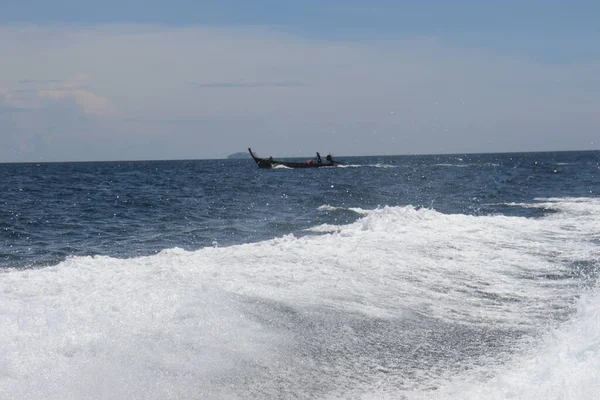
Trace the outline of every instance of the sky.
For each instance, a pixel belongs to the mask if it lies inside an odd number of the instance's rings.
[[[484,0],[343,1],[151,0],[0,0],[0,162],[108,161],[119,160],[214,159],[251,148],[260,155],[277,157],[312,156],[317,151],[338,156],[582,150],[600,150],[600,1]]]

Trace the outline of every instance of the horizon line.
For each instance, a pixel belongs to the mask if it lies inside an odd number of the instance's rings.
[[[345,156],[336,156],[336,158],[382,157],[407,157],[422,156],[426,157],[437,156],[451,156],[484,155],[490,155],[495,154],[499,155],[520,154],[566,153],[583,152],[600,152],[600,149],[591,149],[581,150],[574,149],[572,150],[550,150],[516,151],[488,152],[467,152],[463,153],[459,152],[447,153],[413,153],[386,155],[367,154],[363,155]],[[149,159],[113,160],[74,160],[52,161],[0,161],[0,165],[11,164],[48,164],[71,163],[117,163],[121,162],[125,163],[136,162],[160,162],[183,161],[216,161],[223,160],[227,161],[246,160],[252,160],[252,157],[230,159],[226,157],[224,158],[189,158]],[[297,158],[299,159],[307,157],[305,156],[285,156],[280,158],[292,159]],[[246,152],[235,152],[230,154],[244,153]]]

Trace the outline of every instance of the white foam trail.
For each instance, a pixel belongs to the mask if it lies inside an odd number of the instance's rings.
[[[345,210],[349,210],[361,215],[366,215],[370,212],[367,210],[365,210],[361,208],[350,208],[336,207],[328,205],[323,205],[318,207],[319,212],[320,211],[328,211]],[[318,230],[318,228],[312,228],[308,230]]]
[[[387,164],[378,163],[376,164],[340,164],[335,167],[338,168],[362,168],[366,167],[375,168],[402,168],[406,166]]]
[[[331,384],[333,391],[356,384],[357,376],[371,385],[364,393],[398,393],[398,385],[415,389],[405,393],[425,396],[424,388],[440,385],[441,377],[430,373],[398,370],[415,376],[409,381],[388,373],[381,360],[369,359],[368,337],[358,336],[356,328],[338,321],[360,314],[368,321],[399,321],[426,318],[451,326],[461,325],[478,329],[539,333],[563,320],[579,304],[580,310],[571,330],[560,330],[543,350],[531,350],[530,359],[548,363],[548,376],[561,377],[561,369],[550,363],[553,350],[564,348],[573,374],[587,366],[598,366],[592,353],[597,350],[597,304],[593,293],[590,302],[576,303],[586,276],[571,277],[573,262],[597,263],[600,204],[596,199],[544,199],[559,212],[537,219],[496,216],[482,217],[442,214],[433,210],[408,207],[386,207],[375,210],[355,209],[365,216],[349,225],[315,227],[314,231],[334,233],[297,238],[291,235],[268,241],[225,248],[207,248],[190,253],[176,248],[148,257],[117,259],[106,257],[76,257],[50,268],[0,273],[0,398],[20,399],[119,398],[195,398],[278,397],[283,393],[306,398],[315,397],[307,387]],[[518,375],[505,374],[491,353],[492,360],[482,367],[483,373],[509,382],[488,381],[491,388],[514,386],[516,393],[527,393],[536,381],[517,383]],[[432,395],[451,397],[461,387],[476,397],[478,389],[465,378],[449,370],[449,383]],[[313,310],[327,310],[342,331],[332,339],[332,332],[313,330]],[[293,330],[302,325],[319,344],[311,357],[299,343],[305,333]],[[376,331],[394,352],[403,345]],[[321,353],[333,349],[342,355],[321,361]],[[563,381],[557,390],[568,398],[570,385]],[[344,353],[343,348],[363,349],[364,354]],[[572,338],[582,343],[568,349]],[[597,376],[589,372],[582,382]],[[473,371],[472,361],[462,367]],[[376,329],[365,323],[364,332]],[[443,347],[433,351],[444,355]]]
[[[426,209],[416,210],[412,207],[398,208],[385,207],[374,211],[356,222],[344,227],[323,226],[313,229],[317,231],[336,231],[347,247],[346,255],[355,253],[358,261],[364,258],[361,268],[368,268],[377,280],[383,277],[394,280],[389,293],[377,282],[362,281],[368,292],[374,291],[385,309],[393,309],[393,304],[385,304],[386,299],[395,299],[391,292],[401,291],[408,298],[422,298],[411,290],[423,286],[403,283],[427,282],[429,304],[411,304],[415,309],[428,311],[441,318],[458,318],[476,323],[483,321],[523,324],[536,320],[535,315],[547,313],[548,308],[557,307],[572,294],[568,290],[547,303],[548,291],[554,291],[555,285],[569,285],[569,281],[526,281],[523,277],[565,273],[569,261],[575,259],[591,259],[597,248],[586,240],[590,232],[599,227],[597,222],[588,222],[580,232],[564,222],[558,223],[553,218],[536,220],[512,217],[475,217],[463,215],[445,215]],[[579,246],[574,250],[571,242],[564,242],[567,237],[579,240]],[[473,296],[474,291],[484,291],[488,299]],[[465,314],[464,304],[470,304],[469,315]],[[373,263],[373,254],[379,258]],[[493,309],[480,308],[487,305]],[[516,302],[505,302],[511,298]]]
[[[506,365],[497,366],[492,377],[484,378],[490,375],[490,366],[456,377],[435,391],[423,392],[396,393],[392,396],[368,394],[360,397],[365,399],[376,398],[384,399],[401,397],[412,400],[434,400],[457,399],[473,400],[484,399],[497,400],[520,399],[526,400],[595,399],[600,392],[600,298],[596,291],[582,297],[578,303],[578,310],[574,318],[546,335],[536,347],[526,349]]]
[[[430,166],[437,167],[453,167],[457,168],[472,167],[479,167],[483,166],[488,167],[498,167],[501,165],[497,163],[490,163],[472,164],[466,163],[468,164],[459,164],[443,163],[439,163],[437,164],[433,164]]]
[[[441,163],[439,164],[432,164],[432,166],[450,167],[461,168],[473,166],[469,164],[455,164]]]
[[[219,398],[231,396],[226,385],[215,385],[210,382],[244,373],[244,363],[250,363],[259,353],[264,359],[266,349],[279,341],[276,333],[266,332],[258,325],[240,314],[230,296],[220,291],[205,287],[193,273],[194,263],[183,270],[168,261],[182,251],[174,250],[155,257],[120,260],[103,257],[70,259],[56,267],[3,274],[0,283],[0,324],[2,328],[0,336],[0,399],[52,398],[56,399],[109,398]]]
[[[365,166],[366,165],[354,164],[340,164],[339,166],[338,164],[336,168],[360,168]]]

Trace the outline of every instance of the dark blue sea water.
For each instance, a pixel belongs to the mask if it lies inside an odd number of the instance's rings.
[[[600,151],[578,152],[372,157],[340,157],[346,164],[340,168],[260,170],[251,160],[229,160],[0,164],[0,327],[0,398],[44,398],[474,398],[591,398],[600,391],[600,306],[597,290],[600,254]]]
[[[514,207],[510,203],[530,202],[539,197],[596,197],[600,191],[598,180],[600,152],[562,152],[558,153],[481,154],[434,156],[359,157],[346,158],[347,168],[258,170],[252,160],[217,160],[15,164],[0,165],[0,241],[2,245],[0,267],[56,264],[69,256],[98,255],[125,257],[153,254],[161,250],[176,247],[193,251],[208,246],[224,246],[266,240],[290,233],[301,235],[306,228],[325,223],[345,224],[360,218],[351,208],[373,209],[384,206],[411,206],[431,208],[443,213],[459,213],[469,215],[490,215],[497,214],[535,217],[543,215],[547,209]],[[333,205],[337,210],[319,211],[321,205]]]

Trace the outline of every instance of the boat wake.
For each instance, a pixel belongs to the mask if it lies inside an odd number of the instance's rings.
[[[152,256],[121,259],[106,257],[73,257],[53,267],[28,270],[6,270],[0,277],[0,397],[5,398],[262,398],[398,398],[417,399],[484,398],[592,398],[600,389],[600,301],[598,297],[600,200],[582,199],[539,199],[538,206],[551,207],[557,211],[540,218],[448,214],[409,206],[350,210],[361,217],[351,224],[316,226],[310,229],[319,235],[293,236],[227,247],[208,247],[195,251],[169,249]],[[338,210],[334,207],[321,206],[322,211]]]

